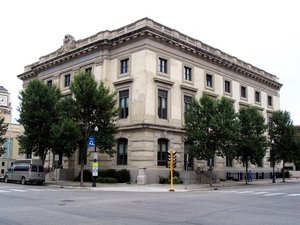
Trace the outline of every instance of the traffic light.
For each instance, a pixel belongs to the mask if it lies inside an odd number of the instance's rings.
[[[173,154],[173,168],[176,168],[177,164],[176,166],[177,162],[177,157],[176,153],[178,152],[174,151],[173,152],[172,156]]]

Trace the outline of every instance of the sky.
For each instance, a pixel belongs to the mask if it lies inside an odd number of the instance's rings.
[[[205,0],[153,0],[149,1],[137,0],[111,0],[107,1],[95,0],[25,0],[11,0],[7,1],[0,1],[0,21],[1,26],[0,43],[0,61],[1,65],[0,86],[4,86],[11,93],[12,115],[14,123],[20,117],[17,109],[19,105],[18,95],[22,88],[22,82],[16,76],[24,72],[24,66],[37,62],[40,57],[56,50],[63,44],[64,34],[71,34],[76,40],[83,39],[104,30],[114,30],[146,17],[189,36],[238,58],[270,73],[277,76],[283,85],[280,92],[281,109],[291,113],[291,117],[295,125],[300,125],[300,106],[298,98],[300,94],[300,37],[299,23],[300,19],[300,1],[296,0]]]

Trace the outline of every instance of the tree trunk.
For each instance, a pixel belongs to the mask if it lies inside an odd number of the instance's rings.
[[[248,159],[246,162],[246,184],[248,184]]]
[[[282,176],[283,178],[283,182],[285,182],[285,168],[284,170],[285,161],[283,159],[283,163],[282,174],[283,172]]]

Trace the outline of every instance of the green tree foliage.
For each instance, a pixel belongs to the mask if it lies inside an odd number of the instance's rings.
[[[27,154],[34,154],[35,156],[39,156],[42,160],[44,162],[47,153],[51,148],[51,128],[53,123],[57,122],[57,112],[55,106],[57,102],[60,97],[60,92],[58,88],[54,87],[49,87],[45,84],[37,80],[33,80],[28,84],[27,88],[21,91],[19,98],[21,101],[20,110],[20,116],[19,123],[23,125],[25,131],[23,135],[19,138],[20,146],[20,152]]]
[[[0,115],[0,156],[5,153],[5,149],[4,144],[5,140],[4,136],[7,130],[8,126],[8,124],[4,123],[4,117],[1,117]]]
[[[238,129],[238,123],[232,102],[225,98],[218,100],[213,99],[204,93],[202,97],[199,100],[193,99],[190,107],[186,114],[185,123],[187,141],[191,143],[191,154],[198,159],[211,159],[214,155],[234,157],[235,141]]]
[[[98,85],[91,73],[82,70],[75,76],[74,81],[71,85],[71,90],[74,95],[73,110],[72,115],[77,115],[74,119],[78,125],[80,132],[79,145],[79,149],[81,157],[81,186],[83,181],[83,177],[84,159],[86,158],[88,142],[88,136],[92,134],[96,136],[96,145],[101,151],[112,155],[113,153],[112,149],[115,144],[115,140],[114,136],[117,132],[117,128],[114,122],[118,112],[116,105],[116,100],[115,93],[111,93],[109,89],[105,87],[102,81],[98,87]],[[99,130],[95,135],[94,129],[97,126]]]
[[[272,157],[276,163],[283,161],[283,173],[284,175],[284,166],[285,162],[291,161],[295,161],[297,158],[298,150],[297,152],[298,142],[297,144],[296,130],[290,117],[290,113],[286,111],[279,110],[274,112],[273,113],[269,131],[270,139],[274,141],[274,146],[272,154]],[[283,181],[285,181],[285,177],[283,176]]]
[[[261,164],[262,160],[265,155],[268,144],[266,138],[265,133],[267,128],[264,118],[260,112],[254,107],[248,107],[240,109],[238,116],[239,120],[239,132],[236,151],[236,155],[239,160],[246,164],[246,174],[248,174],[248,162],[250,161],[253,165]],[[247,184],[247,178],[246,181]]]

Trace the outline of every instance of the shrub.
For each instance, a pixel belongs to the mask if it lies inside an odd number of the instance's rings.
[[[116,176],[117,174],[117,179],[118,183],[125,183],[130,182],[131,177],[130,176],[130,172],[128,170],[124,169],[117,171]]]
[[[222,182],[226,181],[226,179],[224,178],[220,178],[221,183]]]
[[[159,183],[162,184],[167,184],[170,182],[168,180],[170,179],[160,176],[159,177]]]
[[[173,179],[173,184],[180,184],[181,183],[180,179],[176,176],[174,176]]]
[[[118,183],[117,179],[112,177],[107,177],[103,178],[103,183]]]

